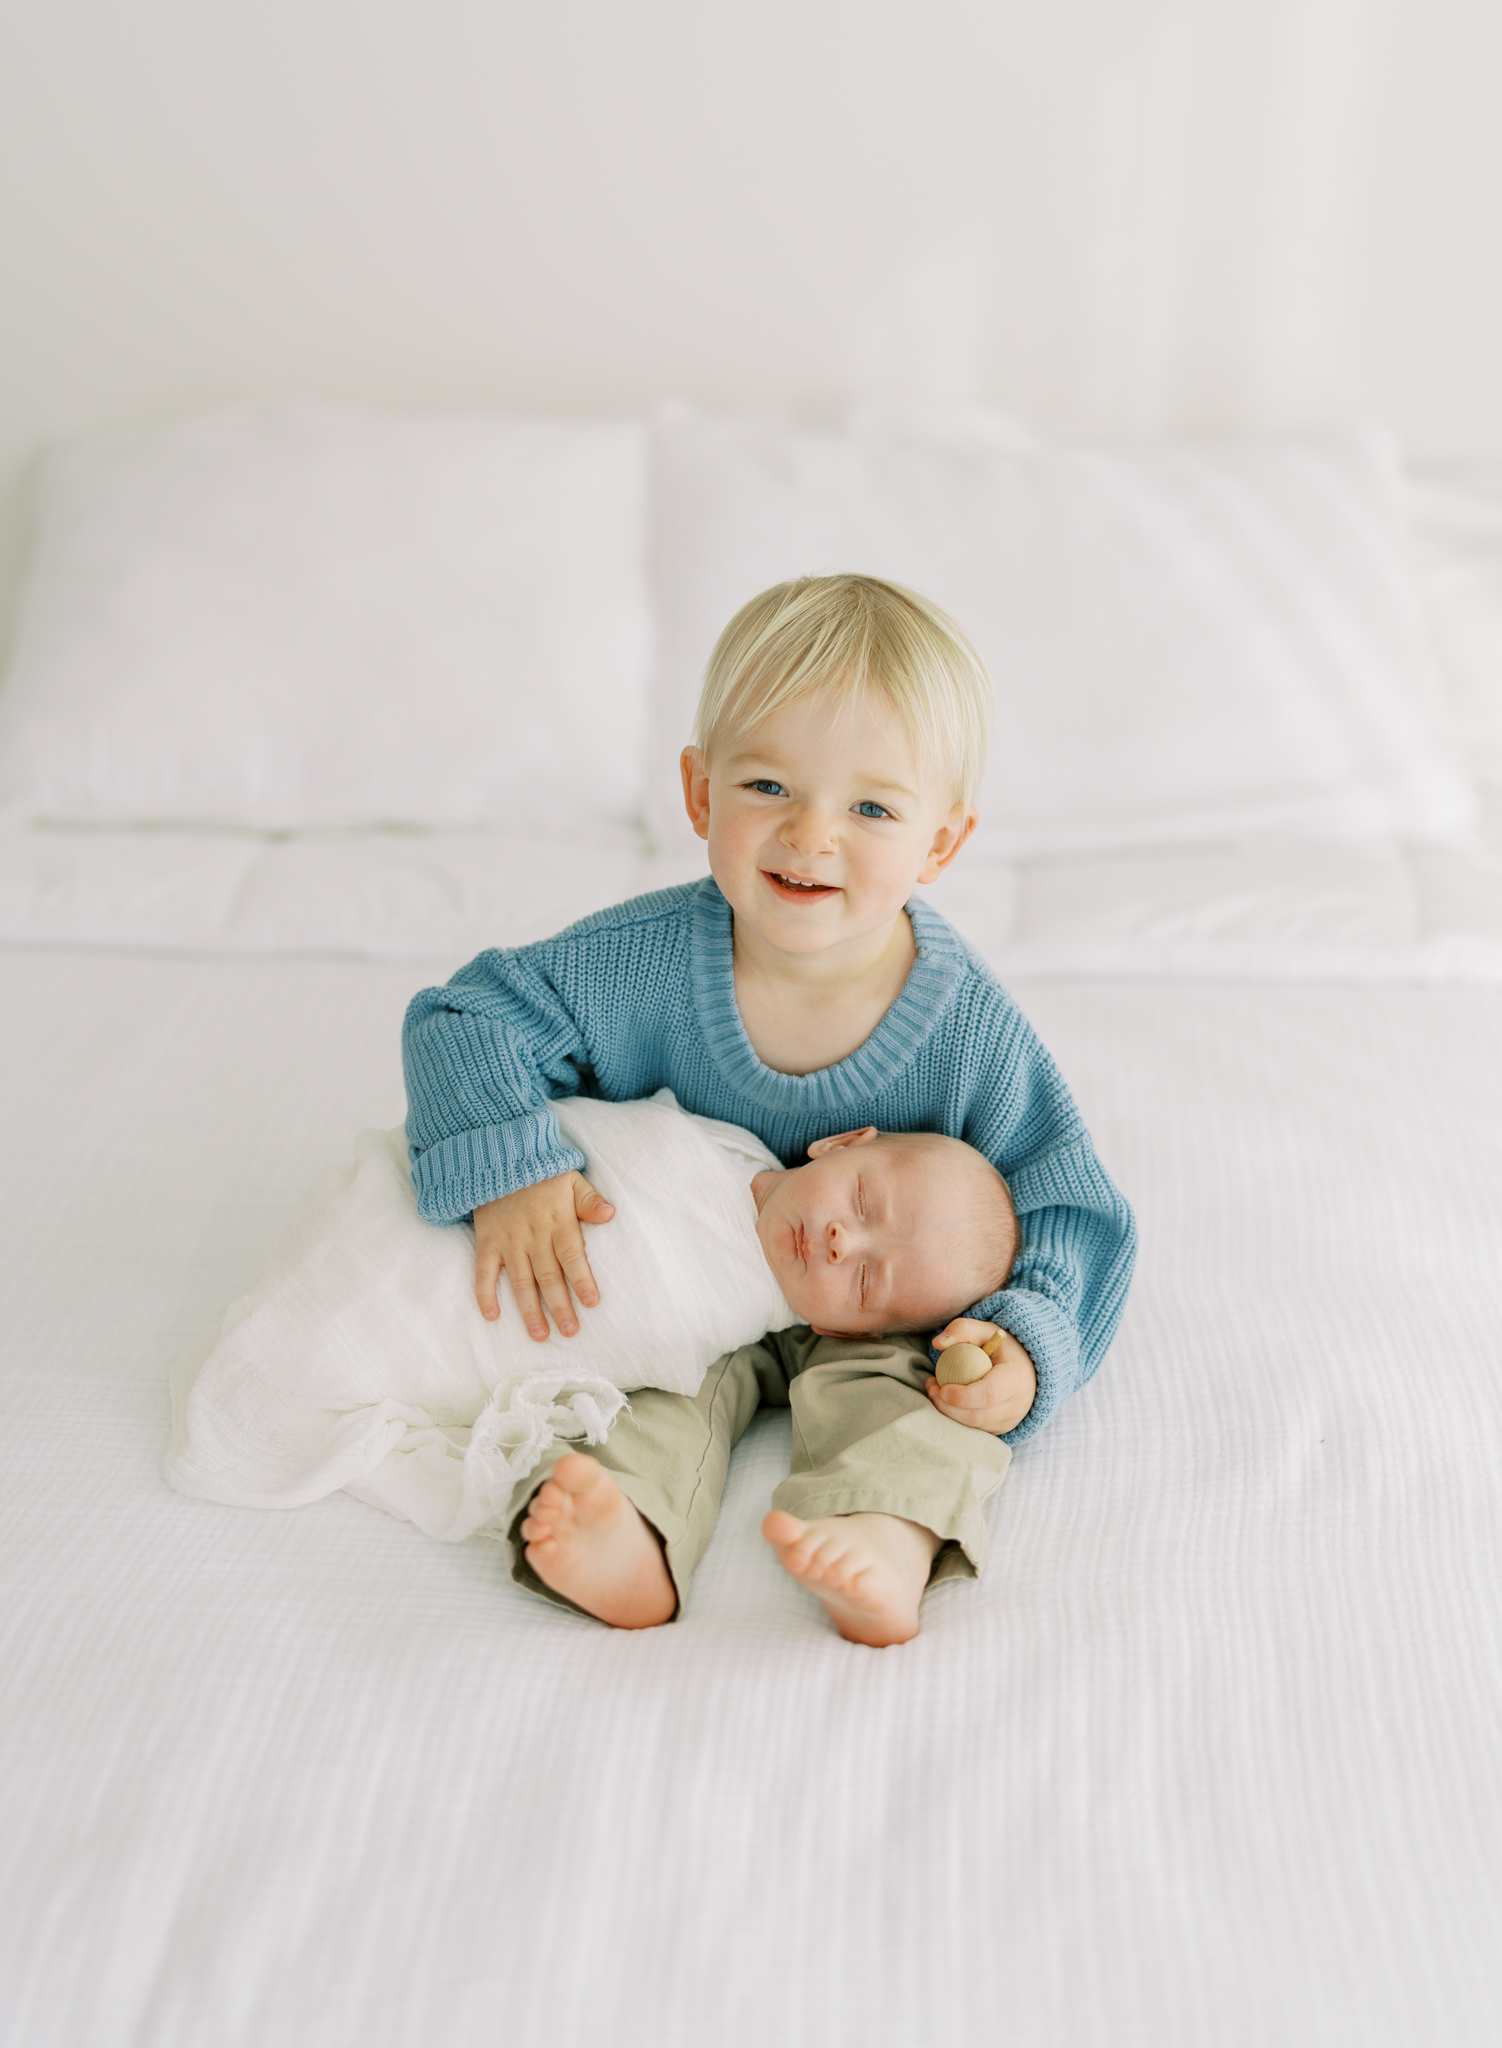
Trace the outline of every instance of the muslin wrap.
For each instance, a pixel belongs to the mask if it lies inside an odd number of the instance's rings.
[[[578,1335],[531,1340],[504,1278],[498,1320],[487,1323],[474,1301],[474,1236],[469,1223],[435,1227],[418,1216],[402,1129],[362,1132],[350,1162],[319,1175],[288,1219],[257,1287],[230,1307],[210,1357],[174,1383],[174,1425],[165,1468],[169,1482],[187,1494],[266,1509],[298,1506],[343,1489],[451,1542],[497,1526],[517,1482],[532,1472],[554,1438],[602,1442],[631,1389],[654,1387],[692,1395],[715,1358],[797,1320],[768,1268],[755,1233],[754,1171],[780,1165],[750,1132],[684,1113],[666,1089],[649,1100],[621,1104],[574,1097],[555,1104],[564,1138],[584,1151],[590,1183],[616,1207],[614,1219],[584,1233],[601,1301],[580,1311]]]

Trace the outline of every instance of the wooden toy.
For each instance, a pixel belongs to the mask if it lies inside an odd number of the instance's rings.
[[[994,1361],[987,1350],[968,1342],[960,1342],[941,1350],[935,1370],[935,1376],[941,1386],[970,1384],[985,1376],[992,1368]]]

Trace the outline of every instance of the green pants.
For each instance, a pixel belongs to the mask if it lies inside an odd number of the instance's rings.
[[[923,1390],[931,1369],[926,1348],[906,1338],[848,1341],[819,1337],[801,1325],[718,1359],[693,1397],[652,1390],[637,1391],[605,1442],[595,1447],[556,1442],[514,1495],[507,1530],[512,1573],[517,1582],[566,1607],[574,1604],[548,1589],[527,1564],[519,1531],[529,1501],[562,1455],[580,1449],[603,1464],[660,1538],[679,1599],[714,1530],[733,1447],[761,1404],[790,1407],[793,1429],[791,1472],[773,1493],[772,1504],[804,1519],[862,1511],[883,1512],[916,1522],[942,1539],[930,1580],[978,1574],[985,1561],[989,1538],[980,1505],[1005,1475],[1011,1451],[1001,1439],[967,1428],[937,1412]]]

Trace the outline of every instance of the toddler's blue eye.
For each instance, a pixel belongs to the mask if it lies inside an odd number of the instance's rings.
[[[868,818],[886,818],[891,816],[890,812],[884,807],[870,800],[860,802],[855,808],[858,815]]]
[[[778,796],[786,793],[782,785],[771,779],[763,778],[752,782],[747,786],[757,792],[773,796]]]

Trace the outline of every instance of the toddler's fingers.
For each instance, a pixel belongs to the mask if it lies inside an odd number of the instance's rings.
[[[531,1266],[524,1258],[508,1264],[507,1271],[517,1305],[529,1334],[535,1341],[544,1341],[549,1334],[549,1326],[541,1302]]]
[[[552,1316],[561,1335],[571,1336],[577,1332],[577,1319],[572,1298],[562,1268],[553,1256],[550,1247],[547,1256],[533,1258],[533,1273],[541,1294],[544,1307]],[[541,1331],[529,1328],[534,1336],[547,1336],[546,1316],[540,1316]]]
[[[993,1384],[994,1372],[968,1384],[959,1383],[943,1387],[941,1391],[946,1400],[946,1405],[968,1410],[978,1409],[992,1405],[999,1391]]]
[[[607,1221],[614,1215],[614,1206],[604,1197],[581,1175],[576,1175],[574,1186],[574,1202],[576,1217],[598,1224]]]
[[[1015,1427],[1022,1417],[1019,1404],[992,1406],[982,1409],[962,1408],[943,1397],[962,1389],[938,1388],[933,1398],[940,1412],[957,1425],[973,1429],[985,1434],[1000,1435]]]
[[[1036,1383],[1030,1364],[1025,1377],[1006,1365],[1000,1365],[983,1379],[970,1384],[939,1388],[938,1400],[942,1411],[956,1421],[991,1434],[1003,1434],[1015,1428],[1030,1411],[1036,1395]]]
[[[475,1294],[482,1315],[492,1320],[499,1316],[498,1284],[502,1261],[498,1247],[476,1245]]]
[[[934,1380],[929,1382],[928,1393],[931,1401],[937,1410],[949,1420],[961,1426],[987,1429],[987,1421],[983,1415],[961,1407],[947,1397],[962,1390],[955,1387],[942,1387]]]
[[[981,1346],[996,1334],[996,1326],[976,1319],[963,1317],[954,1319],[932,1339],[933,1348],[942,1350],[956,1343],[969,1342]]]
[[[554,1248],[569,1283],[581,1303],[592,1307],[598,1303],[599,1295],[586,1254],[582,1237],[576,1224],[571,1234],[562,1236],[555,1241]]]
[[[945,1410],[968,1422],[974,1422],[996,1413],[1005,1413],[1011,1408],[1015,1387],[1008,1377],[998,1369],[975,1382],[945,1386],[939,1389],[941,1403]]]

